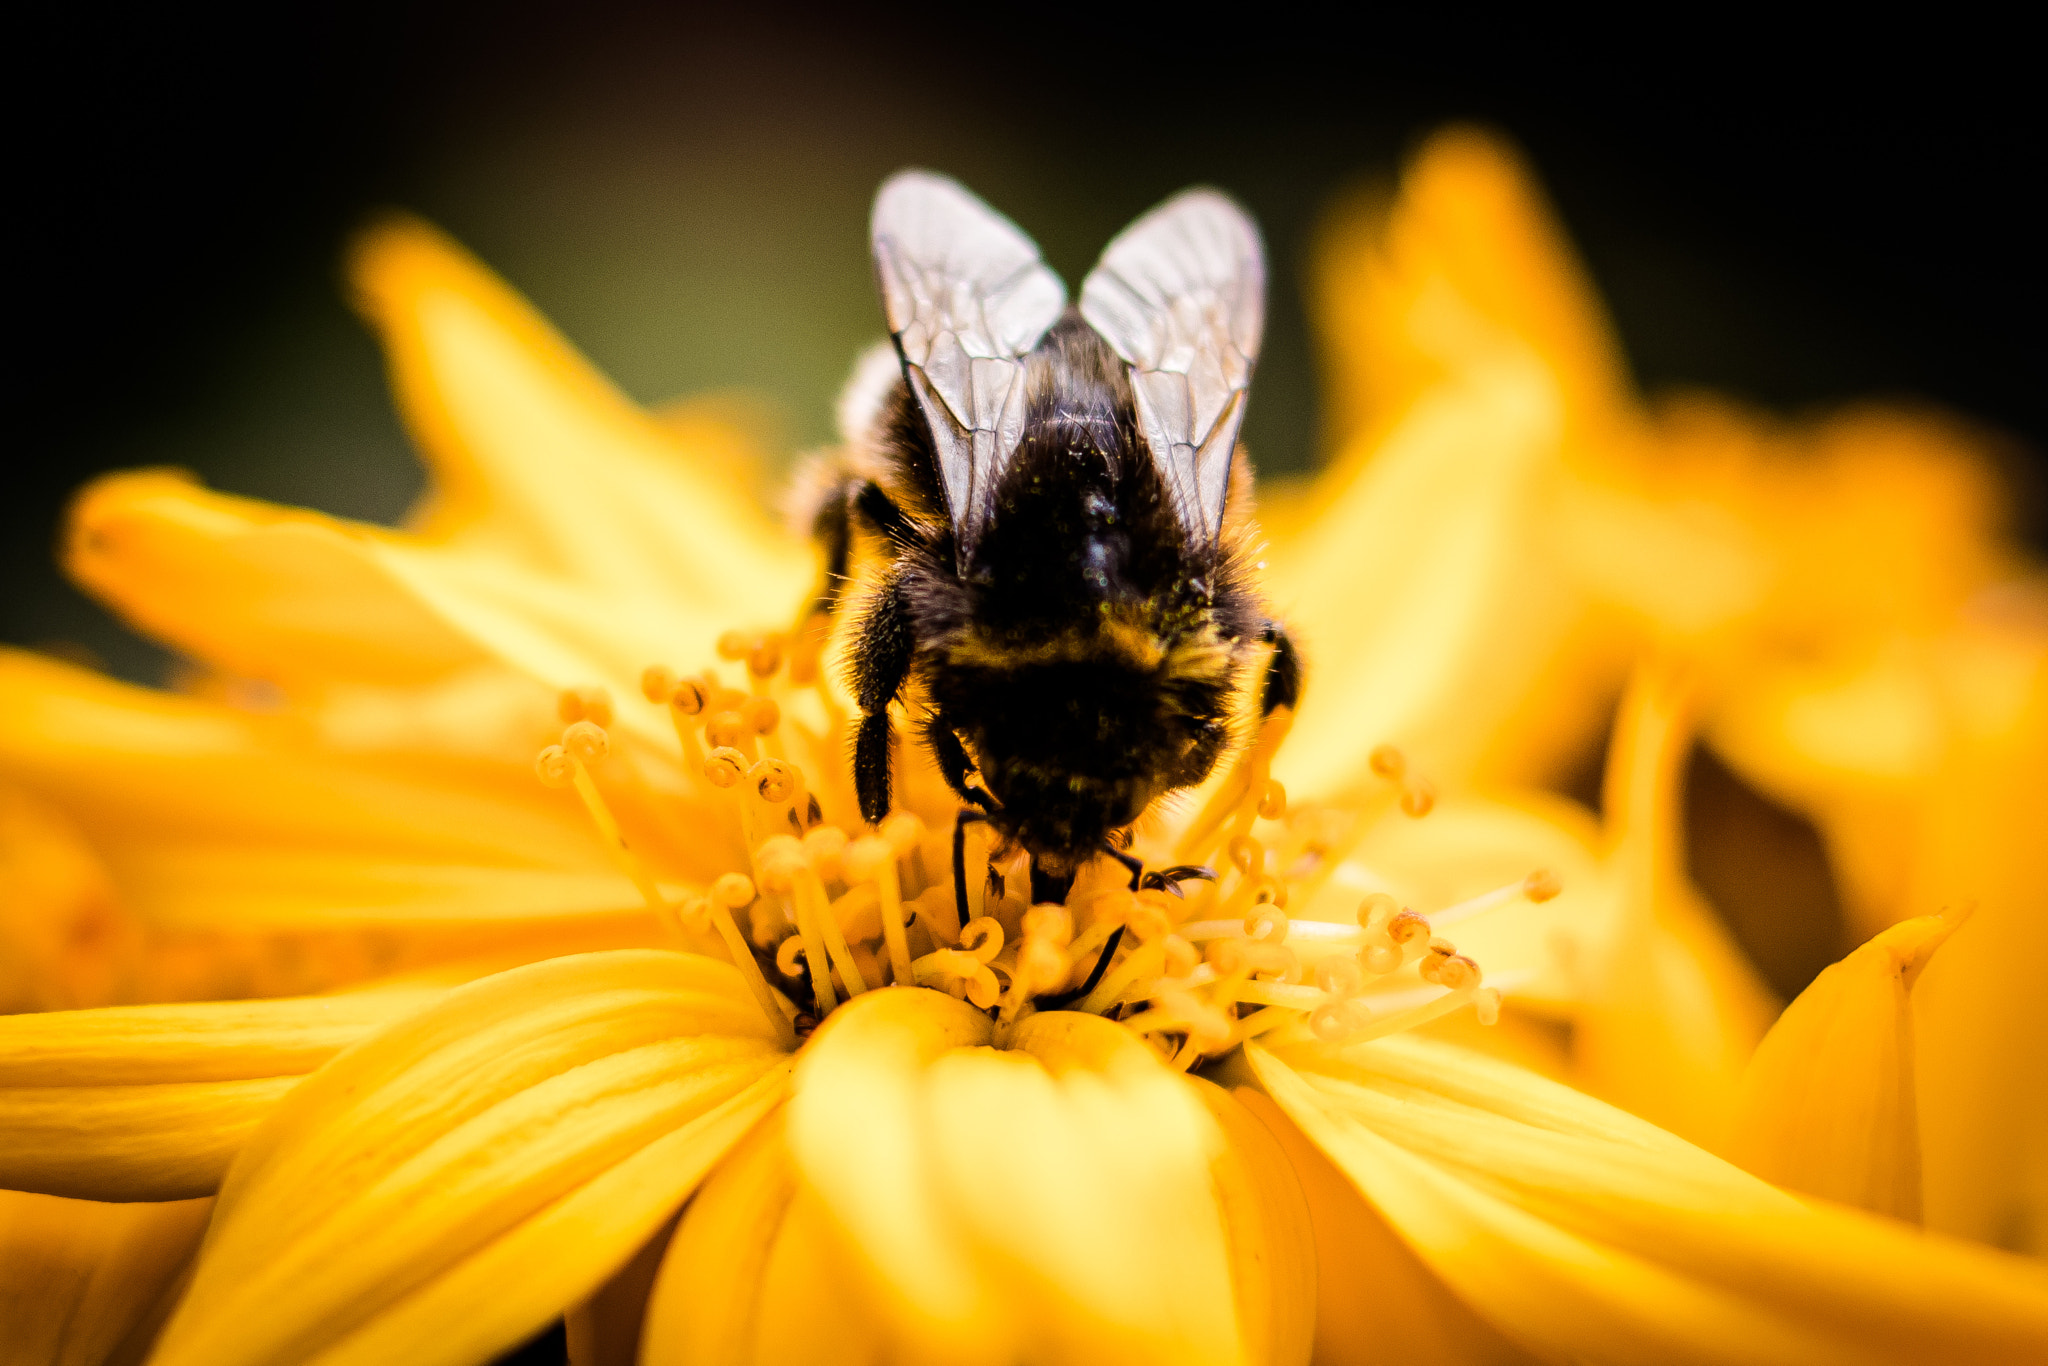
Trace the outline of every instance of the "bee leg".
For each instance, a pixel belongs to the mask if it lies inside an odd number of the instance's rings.
[[[943,716],[935,714],[927,718],[922,731],[924,740],[949,787],[963,800],[985,811],[993,810],[998,804],[985,789],[967,780],[974,766],[963,744]]]
[[[1061,1009],[1091,994],[1105,974],[1126,932],[1125,926],[1119,926],[1111,933],[1087,979],[1079,986],[1069,991],[1035,998],[1035,1003],[1040,1009],[1051,1010]]]
[[[965,848],[965,831],[969,824],[986,822],[987,817],[983,812],[962,808],[957,815],[952,840],[951,857],[956,897],[957,918],[963,927],[968,923],[970,908],[967,892]]]
[[[1177,897],[1185,897],[1178,884],[1187,880],[1216,881],[1216,871],[1208,866],[1177,865],[1145,874],[1141,884],[1146,888],[1165,890]]]
[[[1268,622],[1260,638],[1274,648],[1262,681],[1260,702],[1262,719],[1282,707],[1292,710],[1298,707],[1304,680],[1300,654],[1283,626],[1276,622]]]
[[[849,660],[856,701],[862,715],[856,735],[854,763],[855,786],[863,818],[870,824],[879,824],[890,808],[892,728],[887,708],[907,680],[913,645],[908,603],[899,580],[892,577],[884,581],[867,606],[857,628],[857,637]]]

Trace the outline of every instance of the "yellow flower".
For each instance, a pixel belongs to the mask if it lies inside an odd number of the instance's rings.
[[[1063,906],[1029,906],[1028,879],[953,815],[930,774],[908,774],[902,813],[858,841],[840,756],[840,703],[809,642],[758,629],[797,603],[813,568],[735,490],[733,437],[658,423],[622,400],[498,284],[430,231],[399,223],[369,238],[355,271],[437,489],[413,531],[389,532],[215,495],[161,472],[114,477],[81,498],[67,555],[80,580],[207,671],[192,696],[150,694],[19,654],[0,662],[10,724],[0,743],[39,907],[118,904],[126,950],[75,966],[67,1000],[180,994],[179,953],[244,959],[244,991],[354,989],[266,1001],[116,1005],[0,1019],[0,1283],[40,1359],[97,1360],[150,1343],[155,1362],[484,1362],[567,1312],[579,1360],[1342,1361],[1398,1350],[1433,1360],[2014,1360],[2048,1346],[2048,1279],[2020,1260],[1789,1195],[1660,1129],[1527,1070],[1412,1032],[1434,1021],[1496,1015],[1504,982],[1542,1016],[1608,1032],[1600,1076],[1635,1077],[1706,1043],[1699,1077],[1727,1077],[1762,1024],[1674,862],[1671,785],[1684,730],[1680,673],[1647,665],[1625,710],[1606,837],[1557,802],[1482,789],[1516,749],[1576,616],[1514,607],[1525,490],[1549,480],[1529,433],[1562,420],[1540,365],[1485,354],[1434,379],[1376,457],[1339,466],[1316,514],[1275,547],[1276,592],[1316,630],[1322,665],[1291,741],[1284,712],[1191,807],[1137,833],[1148,866],[1215,858],[1224,876],[1178,897],[1091,863]],[[1356,581],[1379,586],[1356,633],[1339,607]],[[123,1219],[102,1201],[171,1202]]]

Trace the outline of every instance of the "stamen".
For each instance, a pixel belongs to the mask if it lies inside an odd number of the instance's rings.
[[[650,909],[667,922],[673,914],[644,864],[630,848],[618,822],[604,800],[587,767],[609,753],[609,739],[604,729],[590,720],[579,720],[564,729],[561,744],[543,749],[536,760],[536,771],[542,782],[550,786],[573,786],[614,860],[640,893]]]
[[[1480,914],[1525,896],[1532,903],[1546,902],[1561,892],[1561,881],[1554,871],[1538,869],[1519,881],[1489,891],[1433,913],[1429,918],[1431,923],[1440,928]]]
[[[848,883],[874,886],[879,894],[881,923],[889,957],[893,983],[905,986],[913,985],[914,977],[906,933],[906,922],[895,852],[887,838],[868,836],[847,845],[841,856],[841,866]]]
[[[730,747],[720,747],[707,756],[701,771],[706,780],[714,787],[726,793],[726,799],[740,826],[743,840],[755,862],[758,876],[758,850],[763,839],[750,795],[741,785],[751,766],[745,755]]]
[[[795,902],[799,932],[805,940],[807,959],[821,946],[852,997],[865,993],[869,988],[850,950],[837,918],[833,915],[821,881],[802,843],[789,836],[778,836],[764,842],[758,854],[766,887],[773,891],[790,891]],[[829,1012],[836,1000],[831,994],[830,978],[826,975],[819,1001],[821,1015]],[[826,957],[812,958],[814,988]]]
[[[794,839],[779,837],[765,842],[757,852],[762,888],[766,891],[790,895],[794,901],[797,926],[810,979],[817,1013],[822,1019],[837,1005],[837,996],[831,983],[831,962],[827,954],[823,931],[805,898],[796,891],[799,870],[806,870],[806,864],[801,847]],[[778,969],[782,967],[786,946],[778,954]]]
[[[755,887],[744,875],[724,874],[714,882],[709,899],[709,916],[733,961],[786,1049],[794,1049],[793,1008],[785,1009],[787,1003],[766,981],[749,947],[741,935],[734,918],[734,911],[755,902]]]

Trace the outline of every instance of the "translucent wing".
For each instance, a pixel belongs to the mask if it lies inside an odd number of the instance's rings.
[[[1139,427],[1160,466],[1189,535],[1213,540],[1220,530],[1233,453],[1262,334],[1265,279],[1263,251],[1257,228],[1242,208],[1216,190],[1194,189],[1173,197],[1126,228],[1109,246],[1082,286],[1080,310],[1084,318],[1130,366]]]
[[[1006,219],[950,179],[918,170],[891,176],[878,193],[871,221],[872,249],[885,312],[910,385],[934,435],[946,500],[963,545],[972,543],[990,492],[1017,448],[1024,420],[1023,358],[1058,319],[1067,300],[1064,285],[1043,262],[1034,243]]]

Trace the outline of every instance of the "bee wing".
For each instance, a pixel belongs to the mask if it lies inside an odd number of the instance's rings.
[[[1213,540],[1220,531],[1232,457],[1262,336],[1265,281],[1263,248],[1257,228],[1245,211],[1219,191],[1197,188],[1176,195],[1134,222],[1113,240],[1082,286],[1080,310],[1086,320],[1129,365],[1139,426],[1172,492],[1181,520],[1191,537]]]
[[[877,195],[871,221],[872,252],[885,311],[909,384],[933,434],[948,508],[963,543],[971,541],[996,482],[1017,448],[1024,423],[1023,358],[1058,319],[1067,301],[1064,284],[1043,262],[1035,244],[1014,225],[948,177],[908,170],[889,178]]]

